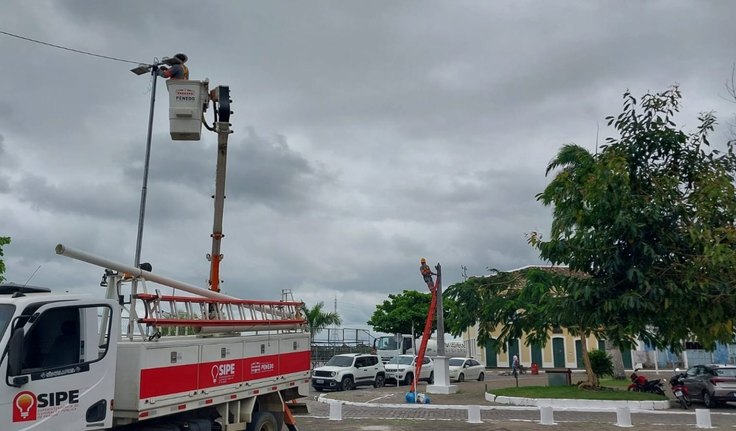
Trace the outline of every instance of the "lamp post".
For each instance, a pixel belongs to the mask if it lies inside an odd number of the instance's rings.
[[[147,191],[148,176],[153,123],[157,81],[159,66],[176,64],[180,61],[175,58],[165,58],[160,61],[155,61],[151,64],[141,64],[130,71],[137,75],[142,75],[150,72],[153,79],[150,102],[149,116],[144,164],[143,180],[141,194],[137,235],[134,264],[135,268],[140,266],[140,259],[143,231]]]

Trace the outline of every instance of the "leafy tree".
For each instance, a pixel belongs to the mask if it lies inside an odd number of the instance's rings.
[[[480,322],[479,343],[483,343],[483,327],[511,326],[503,333],[517,335],[527,331],[532,341],[546,339],[546,334],[539,333],[553,322],[567,327],[582,337],[583,356],[590,385],[597,385],[584,337],[592,333],[618,347],[629,347],[639,338],[654,346],[682,350],[682,340],[695,339],[707,348],[718,342],[729,342],[733,339],[736,310],[736,195],[734,185],[736,158],[730,141],[726,153],[709,149],[708,133],[714,129],[715,119],[712,113],[700,114],[698,128],[690,134],[677,129],[673,118],[679,109],[681,94],[676,86],[661,93],[647,94],[639,102],[627,91],[624,95],[623,113],[607,119],[619,137],[609,138],[600,153],[593,154],[576,145],[565,145],[548,165],[546,174],[557,173],[537,199],[554,210],[549,240],[536,233],[530,234],[529,243],[539,251],[542,258],[556,265],[567,265],[570,272],[539,276],[530,272],[527,280],[514,289],[507,276],[478,281],[475,290],[463,283],[451,292],[456,298],[463,323]],[[472,302],[489,296],[488,290],[508,295],[511,301],[496,311]]]
[[[732,319],[736,310],[736,229],[733,222],[736,211],[736,190],[734,186],[736,160],[731,141],[726,152],[708,151],[708,133],[713,130],[716,120],[712,113],[700,114],[697,130],[689,135],[677,129],[672,118],[679,109],[681,95],[677,86],[661,93],[644,95],[640,104],[628,91],[624,95],[624,111],[617,117],[607,117],[608,124],[613,125],[619,137],[610,139],[599,155],[584,154],[580,147],[565,146],[547,168],[547,173],[556,168],[563,168],[537,198],[545,205],[554,207],[551,236],[548,242],[533,234],[530,243],[540,251],[541,257],[555,264],[565,264],[586,277],[566,277],[560,280],[564,293],[574,299],[580,312],[588,317],[588,324],[600,325],[604,336],[619,346],[628,346],[638,337],[654,346],[681,349],[681,340],[693,338],[709,348],[717,341],[727,342],[733,339],[734,327]]]
[[[4,256],[3,251],[3,246],[6,245],[10,244],[12,238],[8,237],[0,237],[0,257]],[[0,283],[2,283],[5,279],[3,275],[6,269],[5,263],[1,258],[0,260]]]
[[[392,333],[413,334],[415,338],[421,335],[425,325],[431,301],[431,294],[418,292],[413,290],[405,290],[399,294],[389,294],[388,299],[381,304],[377,305],[375,310],[367,324],[372,326],[376,332]],[[444,310],[443,314],[446,320],[448,315],[447,309],[448,305],[448,300],[443,301]],[[432,331],[436,331],[436,318],[432,325]]]
[[[305,315],[310,336],[310,345],[313,344],[315,334],[332,325],[338,325],[342,324],[342,320],[338,313],[334,312],[327,312],[323,311],[324,303],[320,302],[310,309],[305,304],[303,307],[303,311]]]

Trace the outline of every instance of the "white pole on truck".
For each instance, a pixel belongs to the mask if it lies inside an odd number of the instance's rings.
[[[236,298],[199,287],[165,277],[131,266],[116,262],[65,246],[59,243],[55,248],[57,254],[99,266],[108,269],[119,271],[130,274],[134,277],[140,277],[146,280],[188,292],[196,295],[213,299],[224,299],[231,300]]]

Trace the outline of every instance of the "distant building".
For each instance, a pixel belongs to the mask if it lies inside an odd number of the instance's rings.
[[[525,338],[515,339],[497,353],[494,348],[496,341],[494,336],[501,332],[500,327],[493,331],[494,339],[484,346],[477,346],[478,325],[463,331],[462,338],[470,355],[476,358],[488,368],[510,368],[513,355],[517,354],[522,365],[530,368],[533,362],[540,368],[584,368],[581,346],[581,338],[570,334],[566,328],[556,328],[550,332],[548,342],[544,347],[534,344],[527,346]],[[551,266],[531,265],[509,271],[507,272],[520,272],[532,268],[538,268],[546,271],[569,272],[568,268],[563,266]],[[591,335],[586,339],[588,350],[605,350],[605,342]],[[634,369],[634,357],[631,350],[621,350],[625,369]]]

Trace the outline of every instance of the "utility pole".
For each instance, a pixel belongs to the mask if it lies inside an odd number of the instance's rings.
[[[458,389],[457,385],[450,385],[449,374],[449,366],[448,359],[445,355],[444,326],[442,289],[441,268],[440,262],[435,266],[437,277],[436,288],[437,302],[436,306],[437,326],[437,356],[434,361],[435,377],[434,385],[427,385],[427,392],[432,393],[449,394],[456,393]]]

